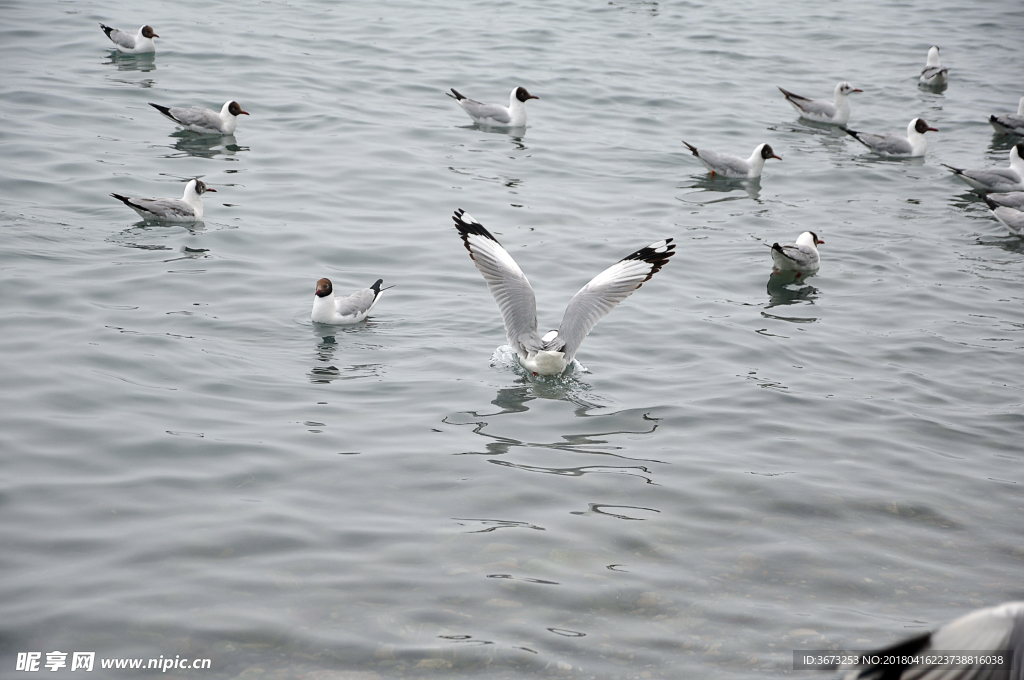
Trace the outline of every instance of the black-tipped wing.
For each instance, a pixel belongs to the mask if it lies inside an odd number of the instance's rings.
[[[348,297],[335,299],[335,307],[338,314],[342,316],[357,316],[361,314],[367,314],[375,304],[381,292],[382,279],[378,279],[371,287],[360,290]]]
[[[189,218],[194,218],[196,214],[195,209],[183,200],[171,198],[159,198],[153,199],[129,197],[112,193],[111,196],[121,201],[126,205],[134,210],[145,219],[158,219],[171,220]]]
[[[483,276],[502,314],[509,343],[519,356],[525,357],[541,348],[542,343],[537,331],[536,306],[535,294],[525,275],[510,255],[484,227],[470,215],[459,209],[453,214],[453,220],[474,263]]]
[[[823,100],[813,100],[796,94],[779,87],[779,89],[790,103],[803,113],[828,117],[833,117],[837,111],[834,103]]]
[[[913,147],[908,139],[899,135],[891,134],[880,135],[855,131],[841,125],[843,130],[874,152],[885,155],[910,155],[913,151]]]
[[[569,302],[557,334],[565,344],[561,349],[567,361],[571,361],[582,342],[599,320],[605,316],[618,304],[624,300],[662,268],[674,254],[675,246],[670,238],[642,248],[624,258],[599,274],[583,287]]]
[[[149,104],[168,118],[180,125],[187,128],[198,128],[204,131],[213,132],[218,132],[222,130],[223,121],[218,113],[202,107],[167,107],[151,103]]]
[[[136,45],[135,36],[121,30],[107,26],[101,23],[101,28],[110,40],[116,44],[127,49],[134,49]]]

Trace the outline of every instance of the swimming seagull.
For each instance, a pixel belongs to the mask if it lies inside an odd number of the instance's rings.
[[[813,121],[841,125],[846,125],[850,116],[850,107],[848,96],[856,92],[864,92],[860,89],[854,88],[847,82],[843,81],[836,84],[833,103],[826,100],[812,100],[788,91],[780,87],[778,88],[803,118]]]
[[[991,198],[992,195],[987,195],[983,197],[985,201],[998,221],[1005,225],[1010,231],[1019,236],[1024,236],[1024,212],[1018,209],[1001,205]]]
[[[1024,161],[1021,156],[1024,152],[1024,141],[1012,147],[1009,154],[1010,164],[1009,168],[973,169],[960,169],[944,164],[940,164],[951,170],[954,174],[973,188],[983,192],[1011,192],[1024,190]]]
[[[994,115],[990,116],[989,121],[993,128],[998,132],[1024,136],[1024,97],[1020,98],[1017,114],[1010,114]]]
[[[803,233],[797,238],[795,243],[780,244],[776,242],[771,245],[771,254],[775,266],[773,270],[777,273],[784,272],[794,272],[797,278],[805,274],[813,274],[819,269],[820,257],[816,246],[825,243],[814,232],[808,231]]]
[[[378,301],[384,289],[381,288],[382,279],[378,279],[374,284],[351,295],[343,298],[334,297],[332,282],[326,278],[321,278],[317,283],[311,314],[311,320],[317,323],[337,325],[353,324],[361,321],[366,318]]]
[[[522,366],[536,375],[559,375],[570,365],[580,345],[596,323],[661,269],[674,253],[675,246],[669,238],[639,249],[597,275],[570,300],[558,329],[540,336],[537,325],[535,293],[525,275],[510,255],[480,223],[460,208],[454,212],[453,220],[474,263],[483,276],[502,314],[509,344],[516,352]]]
[[[880,135],[855,131],[843,126],[839,127],[874,152],[880,155],[898,157],[916,157],[924,155],[927,147],[925,131],[939,131],[935,128],[931,127],[922,118],[915,118],[908,124],[906,137],[891,133]]]
[[[153,38],[159,37],[151,26],[145,25],[140,28],[137,33],[133,35],[129,33],[100,23],[101,28],[120,52],[134,54],[151,53],[155,52],[155,43]]]
[[[1005,193],[991,193],[987,194],[986,198],[991,200],[995,204],[1024,211],[1024,191],[1014,191]]]
[[[748,160],[735,156],[697,148],[683,140],[684,145],[697,157],[710,172],[712,176],[719,175],[729,178],[760,178],[765,161],[770,158],[782,160],[767,143],[759,144]]]
[[[845,676],[846,680],[898,680],[902,678],[920,680],[977,680],[993,678],[1021,679],[1024,660],[1024,601],[1015,601],[974,611],[943,626],[937,630],[906,640],[886,649],[861,655],[883,661],[878,665],[856,667]],[[1005,663],[997,670],[994,664],[980,665],[987,659],[979,659],[977,664],[970,663],[972,656],[979,657],[1003,656]],[[963,663],[943,663],[943,658],[955,653]]]
[[[201,133],[231,135],[236,131],[238,115],[250,115],[242,109],[236,101],[228,101],[223,106],[220,113],[204,108],[195,106],[187,108],[177,107],[167,107],[153,103],[149,103],[163,115],[186,129]]]
[[[204,211],[201,195],[206,192],[217,192],[198,179],[192,179],[186,185],[182,199],[168,198],[144,198],[128,197],[114,193],[110,195],[134,210],[143,218],[147,220],[155,220],[181,222],[194,222],[202,219]]]
[[[921,72],[919,79],[919,85],[930,87],[938,87],[946,84],[948,77],[948,68],[941,65],[939,57],[939,48],[936,46],[930,46],[928,53],[926,65]]]
[[[451,93],[444,93],[456,100],[475,122],[482,125],[495,126],[522,127],[526,125],[527,115],[525,102],[530,99],[539,99],[539,97],[532,95],[523,87],[517,87],[510,94],[508,107],[497,104],[484,104],[466,97],[451,87]]]

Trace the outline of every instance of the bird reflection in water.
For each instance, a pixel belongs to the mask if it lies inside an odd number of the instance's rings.
[[[376,363],[357,364],[341,367],[334,365],[335,359],[335,353],[338,349],[337,334],[346,333],[357,333],[366,328],[367,323],[357,327],[335,329],[335,335],[319,336],[314,357],[314,363],[308,374],[310,382],[316,384],[328,384],[335,380],[347,380],[379,376],[383,373],[384,365]],[[381,346],[361,344],[356,348],[375,350]]]
[[[202,134],[186,130],[179,130],[169,135],[174,141],[172,148],[180,153],[173,153],[166,156],[170,158],[181,157],[215,158],[219,156],[230,157],[239,152],[248,151],[250,147],[238,145],[234,135],[216,135]],[[239,159],[228,158],[228,160],[237,160]]]
[[[699,191],[735,194],[703,201],[696,201],[683,198],[677,199],[686,203],[708,204],[736,200],[751,199],[759,202],[761,187],[760,178],[746,179],[726,178],[703,174],[693,178],[693,183],[680,188],[698,190],[691,193],[696,195]]]
[[[807,284],[804,277],[799,277],[795,272],[786,271],[782,272],[772,272],[767,284],[767,292],[770,297],[770,302],[764,309],[770,309],[777,306],[790,305],[803,302],[812,304],[819,293],[818,289]],[[783,317],[775,317],[785,320],[804,322],[817,320],[816,318],[806,319],[787,319]]]
[[[113,51],[108,56],[108,60],[102,63],[105,65],[115,65],[118,71],[130,71],[149,72],[156,69],[155,58],[155,53],[150,53],[130,54]],[[152,87],[153,81],[147,81],[149,84],[143,87]]]

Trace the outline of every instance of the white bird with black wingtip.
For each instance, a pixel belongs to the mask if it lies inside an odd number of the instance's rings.
[[[155,43],[153,39],[159,37],[151,26],[147,25],[142,26],[135,35],[100,23],[101,28],[119,51],[128,54],[143,54],[155,52]]]
[[[992,126],[998,133],[1024,136],[1024,97],[1020,97],[1017,114],[1012,114],[991,115],[989,121]]]
[[[919,157],[925,154],[927,147],[925,132],[939,130],[929,125],[923,118],[915,118],[908,124],[906,137],[892,133],[882,135],[855,131],[840,125],[841,129],[872,151],[880,155],[892,157]]]
[[[674,254],[675,246],[671,238],[653,243],[632,253],[599,274],[577,292],[568,304],[559,327],[541,336],[538,330],[535,293],[525,275],[510,255],[478,221],[460,209],[455,211],[453,220],[468,252],[486,282],[503,318],[509,344],[518,356],[520,364],[535,375],[559,375],[572,363],[579,346],[598,321],[660,270]]]
[[[847,125],[850,115],[850,104],[848,98],[850,94],[864,92],[860,89],[854,87],[849,83],[844,81],[837,84],[834,91],[834,101],[830,102],[826,100],[813,100],[788,91],[780,87],[778,88],[797,111],[801,117],[811,121],[839,125]]]
[[[202,220],[204,213],[204,208],[201,195],[207,192],[216,192],[214,188],[209,187],[199,179],[193,179],[187,182],[182,199],[170,198],[147,198],[129,197],[114,193],[110,195],[121,201],[136,212],[143,218],[147,220],[179,222],[194,222]]]
[[[795,243],[780,244],[776,242],[771,245],[771,253],[774,264],[774,273],[791,272],[798,278],[806,274],[812,274],[818,271],[820,264],[820,256],[816,246],[825,243],[814,232],[808,231],[803,233],[797,238]]]
[[[450,93],[444,93],[456,100],[459,104],[476,123],[486,126],[515,127],[525,127],[527,119],[526,101],[540,98],[529,93],[525,88],[520,86],[513,89],[510,95],[508,107],[498,104],[484,104],[480,102],[466,97],[452,87]]]
[[[366,318],[379,300],[383,291],[389,288],[380,288],[383,280],[379,279],[369,287],[358,291],[346,297],[335,297],[332,282],[326,278],[321,278],[317,282],[311,314],[311,321],[318,323],[336,325],[348,325],[358,323]]]
[[[1009,167],[1005,168],[973,169],[963,169],[945,164],[940,164],[952,171],[954,175],[976,190],[983,192],[1014,192],[1024,190],[1024,141],[1013,146],[1009,153]]]
[[[683,141],[692,154],[700,160],[712,176],[719,176],[727,178],[745,178],[754,179],[760,177],[766,160],[771,158],[782,160],[773,150],[769,144],[763,143],[757,146],[750,157],[746,159],[736,156],[698,148],[688,143]]]
[[[185,129],[200,133],[230,135],[236,131],[238,115],[251,115],[242,109],[236,101],[227,101],[219,113],[210,109],[195,106],[187,108],[181,107],[167,107],[153,103],[149,104],[166,117]]]

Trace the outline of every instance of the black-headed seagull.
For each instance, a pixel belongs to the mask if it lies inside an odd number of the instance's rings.
[[[948,83],[948,68],[941,65],[939,54],[939,49],[936,45],[929,48],[926,64],[919,77],[919,85],[927,87],[940,87]]]
[[[123,53],[134,54],[155,53],[155,43],[153,39],[159,37],[151,26],[147,25],[142,26],[135,35],[100,23],[101,28],[119,51]]]
[[[242,109],[236,101],[227,101],[219,113],[210,109],[196,106],[187,108],[181,107],[167,107],[153,103],[149,104],[166,117],[186,129],[199,133],[231,135],[236,131],[238,115],[250,115]]]
[[[559,375],[571,364],[580,345],[596,323],[661,269],[674,254],[675,246],[670,238],[651,244],[632,253],[599,274],[577,292],[568,304],[559,327],[541,336],[538,330],[535,293],[525,275],[510,255],[480,223],[460,209],[455,211],[453,219],[466,248],[486,282],[503,318],[509,344],[518,356],[520,364],[535,375]]]
[[[150,220],[181,222],[193,222],[202,220],[204,211],[201,195],[207,192],[217,192],[198,179],[192,179],[187,183],[182,199],[170,198],[147,198],[127,197],[113,192],[111,196],[121,201],[126,205],[136,211],[143,219]]]
[[[939,131],[920,118],[915,118],[908,124],[906,137],[892,133],[881,135],[855,131],[843,126],[839,127],[872,151],[880,155],[895,157],[919,157],[925,154],[927,147],[925,132],[930,131]]]
[[[797,278],[805,274],[812,274],[818,271],[820,264],[820,256],[816,246],[825,243],[814,232],[808,231],[803,233],[797,238],[795,243],[780,244],[776,242],[771,245],[771,254],[774,264],[774,272],[793,272]]]
[[[989,121],[993,128],[1000,133],[1024,136],[1024,97],[1020,97],[1017,114],[990,115]]]
[[[321,278],[317,282],[311,314],[311,321],[318,323],[336,325],[345,325],[357,323],[364,320],[379,300],[382,292],[388,288],[381,289],[383,279],[379,279],[369,287],[358,291],[346,297],[335,297],[332,282],[326,278]]]
[[[510,94],[508,107],[498,104],[485,104],[466,97],[453,88],[447,95],[455,99],[471,118],[478,124],[488,126],[515,127],[525,127],[527,119],[527,114],[525,102],[531,99],[539,99],[539,97],[532,95],[523,87],[516,87]]]
[[[944,164],[940,164],[951,170],[959,178],[976,190],[984,192],[1011,192],[1024,190],[1024,161],[1021,156],[1024,152],[1024,141],[1013,146],[1009,153],[1010,165],[1006,168],[974,169],[962,169]]]
[[[684,141],[683,142],[695,157],[697,157],[713,176],[719,175],[728,178],[757,178],[761,176],[765,161],[770,158],[782,160],[780,156],[776,155],[770,145],[766,143],[759,144],[748,159],[698,148]]]

